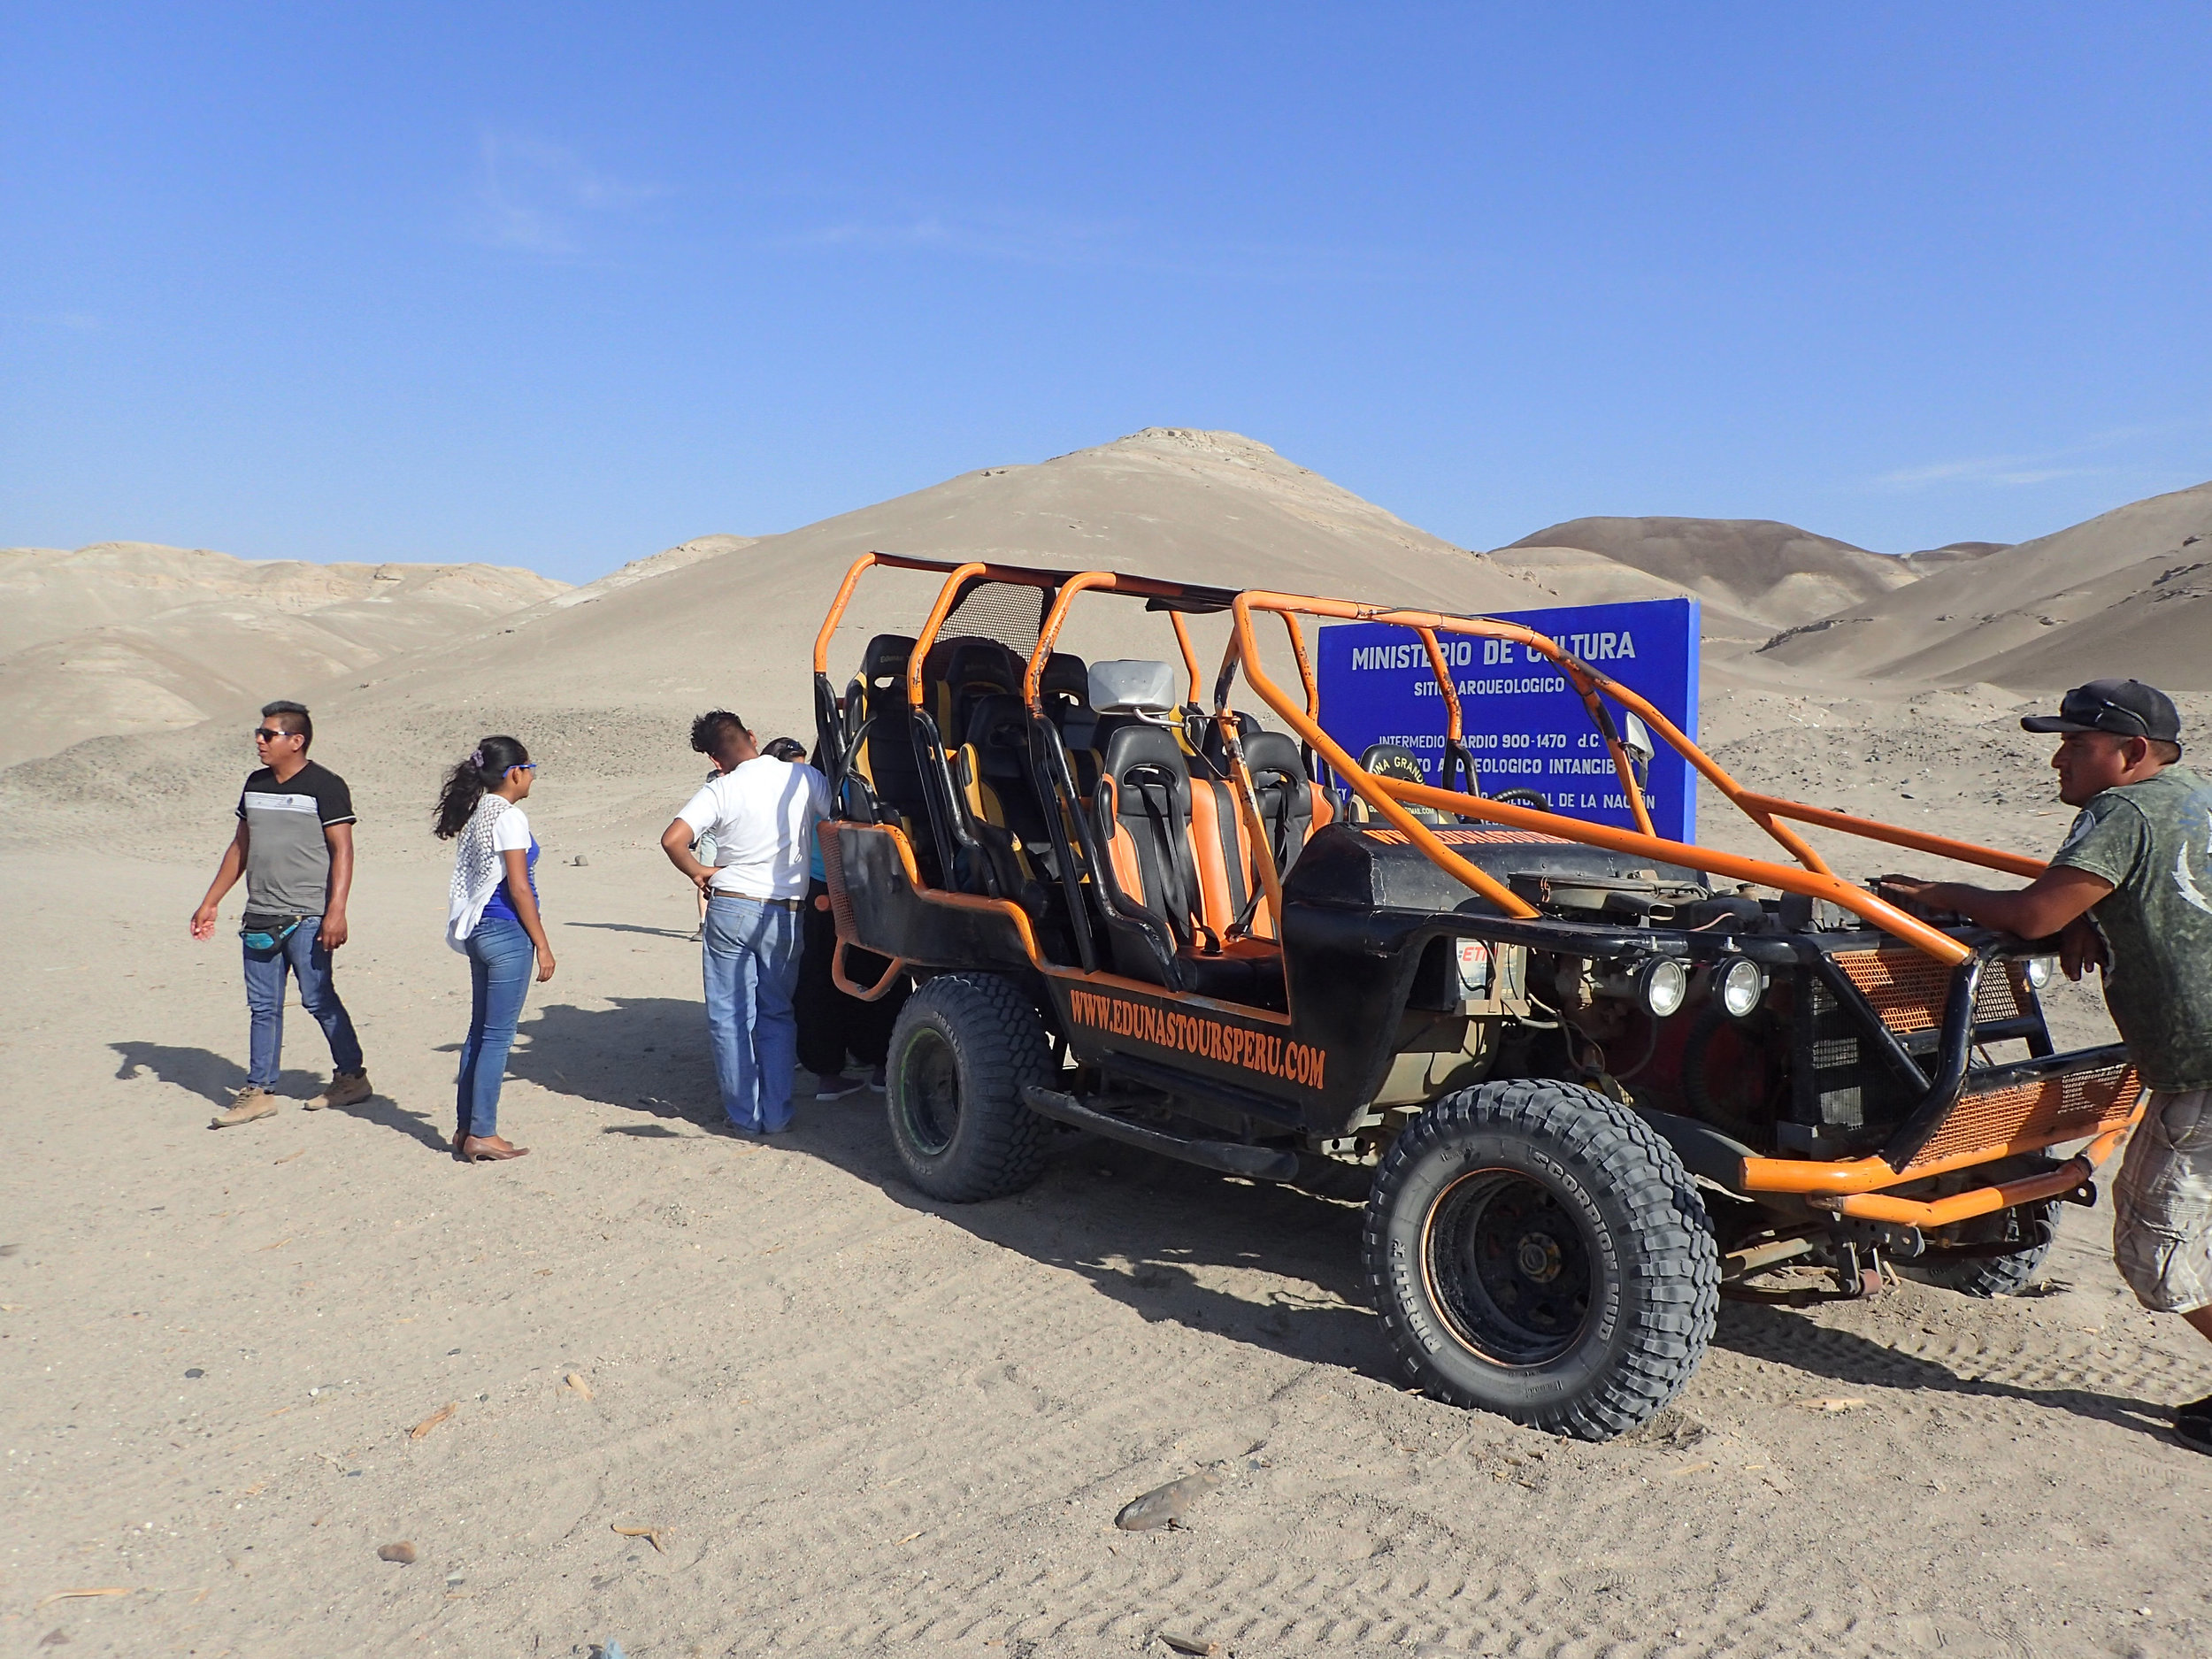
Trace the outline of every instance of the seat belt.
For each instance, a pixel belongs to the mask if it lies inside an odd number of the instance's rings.
[[[1202,942],[1208,955],[1220,955],[1220,938],[1198,916],[1190,898],[1196,873],[1188,864],[1189,850],[1185,835],[1176,832],[1169,809],[1172,785],[1140,784],[1135,785],[1148,817],[1151,819],[1163,856],[1164,884],[1171,889],[1164,896],[1175,906],[1173,915],[1183,918],[1185,931]]]

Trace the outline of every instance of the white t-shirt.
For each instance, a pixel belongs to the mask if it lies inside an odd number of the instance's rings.
[[[455,869],[449,890],[448,942],[457,950],[465,950],[466,942],[480,925],[488,907],[507,878],[503,853],[511,850],[528,851],[534,843],[526,813],[520,808],[488,793],[481,799],[457,842]]]
[[[514,850],[527,852],[532,843],[532,833],[526,815],[519,805],[511,805],[493,821],[490,833],[490,846],[496,854]],[[506,879],[503,860],[500,878]]]
[[[714,843],[713,890],[769,899],[803,899],[808,888],[810,846],[815,826],[829,815],[830,798],[826,779],[814,768],[761,756],[708,781],[677,814],[697,837],[710,837]]]

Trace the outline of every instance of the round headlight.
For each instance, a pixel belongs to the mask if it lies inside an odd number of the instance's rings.
[[[2034,956],[2027,959],[2024,967],[2024,974],[2029,986],[2039,990],[2047,986],[2052,978],[2055,965],[2054,959],[2048,956]]]
[[[1637,975],[1637,991],[1643,1006],[1654,1018],[1665,1018],[1679,1010],[1688,993],[1689,975],[1681,962],[1671,957],[1655,957],[1645,964]]]
[[[1718,989],[1721,1004],[1725,1013],[1732,1018],[1741,1020],[1757,1010],[1764,991],[1763,976],[1755,962],[1739,956],[1728,964],[1718,977]]]

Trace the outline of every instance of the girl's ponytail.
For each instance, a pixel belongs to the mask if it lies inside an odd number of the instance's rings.
[[[434,834],[440,839],[454,839],[466,826],[485,794],[497,788],[511,768],[527,764],[529,757],[526,747],[511,735],[492,735],[482,738],[474,750],[454,767],[443,783],[434,816]]]

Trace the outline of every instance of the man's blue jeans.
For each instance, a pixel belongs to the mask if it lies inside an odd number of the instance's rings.
[[[706,1007],[723,1109],[732,1125],[745,1133],[774,1133],[788,1126],[792,1115],[791,1097],[797,1036],[793,1004],[800,965],[800,916],[795,909],[717,893],[711,899],[703,929],[703,969]]]
[[[363,1054],[351,1022],[334,988],[332,955],[319,943],[321,917],[304,918],[286,940],[266,950],[243,948],[243,972],[250,1022],[249,1085],[272,1090],[279,1080],[287,973],[296,975],[302,1004],[320,1026],[328,1041],[334,1071],[348,1073],[363,1070]]]
[[[534,969],[534,946],[518,921],[496,916],[485,918],[465,941],[471,966],[472,996],[470,1029],[462,1048],[457,1087],[457,1129],[461,1135],[485,1138],[497,1135],[497,1109],[504,1070]]]

